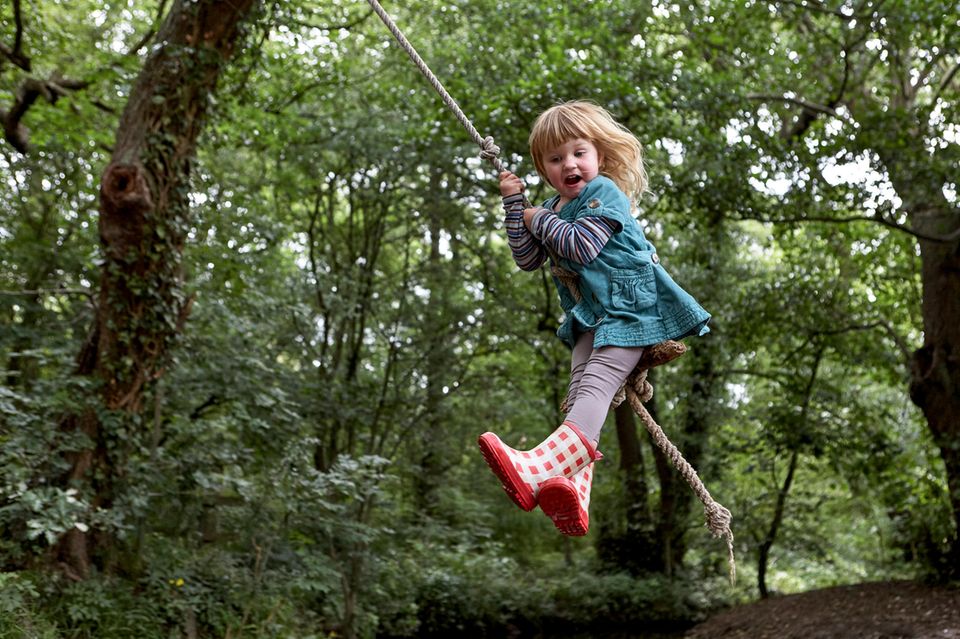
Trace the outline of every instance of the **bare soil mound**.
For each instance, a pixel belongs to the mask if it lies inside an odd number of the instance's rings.
[[[960,589],[926,585],[914,582],[896,581],[843,586],[797,594],[774,597],[734,608],[717,614],[687,632],[684,639],[960,639]]]

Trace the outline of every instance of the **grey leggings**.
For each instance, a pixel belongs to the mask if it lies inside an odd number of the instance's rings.
[[[597,442],[614,395],[637,364],[642,353],[642,348],[627,348],[608,346],[595,349],[593,346],[594,332],[588,332],[580,335],[573,350],[571,365],[571,377],[567,396],[570,409],[565,420],[578,427],[589,440]]]

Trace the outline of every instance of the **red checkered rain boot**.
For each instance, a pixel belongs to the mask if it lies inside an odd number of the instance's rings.
[[[565,422],[536,447],[527,451],[519,451],[507,446],[492,432],[483,433],[477,441],[487,463],[498,478],[509,497],[523,510],[530,511],[536,507],[538,490],[543,483],[552,477],[572,477],[600,456],[591,442],[587,440],[577,427]]]
[[[557,477],[549,479],[542,484],[538,496],[538,502],[541,509],[553,522],[556,527],[562,534],[570,536],[582,536],[587,534],[589,527],[589,510],[590,494],[594,465],[588,465],[571,478]]]

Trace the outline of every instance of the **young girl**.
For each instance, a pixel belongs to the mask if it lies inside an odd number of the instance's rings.
[[[509,171],[499,175],[508,241],[516,263],[524,271],[537,270],[549,257],[578,275],[579,301],[556,276],[554,280],[565,316],[557,335],[572,349],[571,376],[567,398],[570,409],[560,427],[535,448],[522,452],[509,447],[490,431],[477,440],[486,461],[512,500],[527,512],[539,505],[564,535],[586,535],[593,461],[602,457],[597,449],[601,430],[614,395],[637,364],[645,346],[708,332],[709,314],[670,278],[634,216],[634,202],[646,189],[646,179],[641,146],[637,138],[601,107],[586,101],[571,101],[552,107],[537,117],[530,136],[530,151],[539,175],[558,192],[540,207],[524,209],[524,184]]]

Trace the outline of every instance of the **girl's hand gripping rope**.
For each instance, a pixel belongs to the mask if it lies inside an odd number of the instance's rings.
[[[501,195],[502,197],[506,197],[524,192],[525,188],[524,184],[520,178],[508,171],[502,171],[499,176],[499,184]]]

